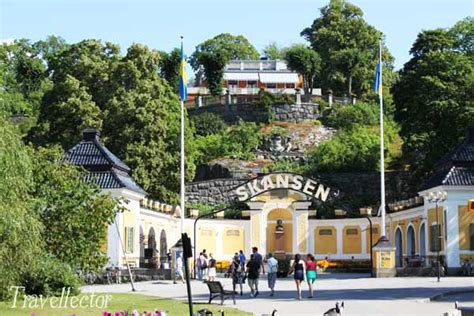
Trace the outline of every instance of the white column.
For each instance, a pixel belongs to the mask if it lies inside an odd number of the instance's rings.
[[[447,262],[447,266],[450,268],[461,267],[460,261],[459,236],[459,218],[458,205],[465,203],[467,201],[447,200],[444,204],[444,208],[447,212],[446,221],[445,225],[446,225],[447,237],[445,241],[445,249],[444,249]],[[440,216],[445,215],[440,209]],[[444,230],[443,233],[444,236]]]
[[[362,241],[361,250],[361,254],[364,258],[364,254],[366,254],[368,253],[367,244],[367,232],[368,230],[370,234],[370,228],[368,225],[364,227],[361,226],[361,243]]]
[[[344,225],[342,224],[338,224],[337,226],[336,224],[336,228],[337,246],[337,256],[338,258],[342,258],[343,254],[343,231]]]

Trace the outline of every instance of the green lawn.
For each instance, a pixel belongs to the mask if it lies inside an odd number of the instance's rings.
[[[126,310],[130,311],[134,309],[140,312],[147,311],[152,311],[155,309],[167,311],[169,315],[189,315],[187,301],[176,300],[135,294],[96,293],[96,295],[110,295],[111,297],[108,304],[108,308],[96,308],[97,303],[102,306],[102,301],[95,301],[94,307],[82,308],[53,308],[49,306],[49,300],[44,308],[28,308],[28,302],[25,309],[23,307],[24,301],[17,301],[16,308],[12,308],[13,301],[9,302],[0,302],[0,315],[5,316],[21,316],[26,315],[30,316],[34,311],[36,316],[68,316],[72,315],[79,316],[99,315],[102,316],[104,311],[114,312]],[[219,310],[224,309],[226,315],[252,315],[249,313],[241,311],[234,308],[222,307],[220,305],[194,304],[194,312],[204,308],[211,310],[216,315],[220,315]],[[89,294],[85,293],[78,296],[80,298]],[[30,303],[34,305],[34,301],[27,301]],[[38,299],[38,305],[41,303]]]

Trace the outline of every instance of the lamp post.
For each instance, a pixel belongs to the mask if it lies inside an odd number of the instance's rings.
[[[437,248],[436,246],[437,254],[437,282],[440,282],[440,259],[441,237],[442,239],[441,232],[441,226],[439,220],[438,204],[446,199],[447,193],[444,191],[437,191],[435,192],[429,192],[427,196],[427,200],[431,203],[435,202],[436,208],[436,220],[438,228],[437,229]]]

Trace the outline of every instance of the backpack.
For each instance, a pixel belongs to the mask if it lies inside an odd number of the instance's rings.
[[[206,269],[207,267],[207,260],[205,259],[203,259],[201,263],[201,267],[202,269]]]

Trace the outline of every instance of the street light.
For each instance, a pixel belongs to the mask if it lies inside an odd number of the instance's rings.
[[[445,191],[436,191],[434,192],[429,192],[427,196],[427,200],[431,203],[435,202],[436,208],[436,220],[438,228],[437,229],[437,235],[438,240],[437,245],[437,281],[440,282],[440,260],[441,236],[441,226],[439,221],[438,208],[438,203],[442,202],[446,200],[447,194]]]

